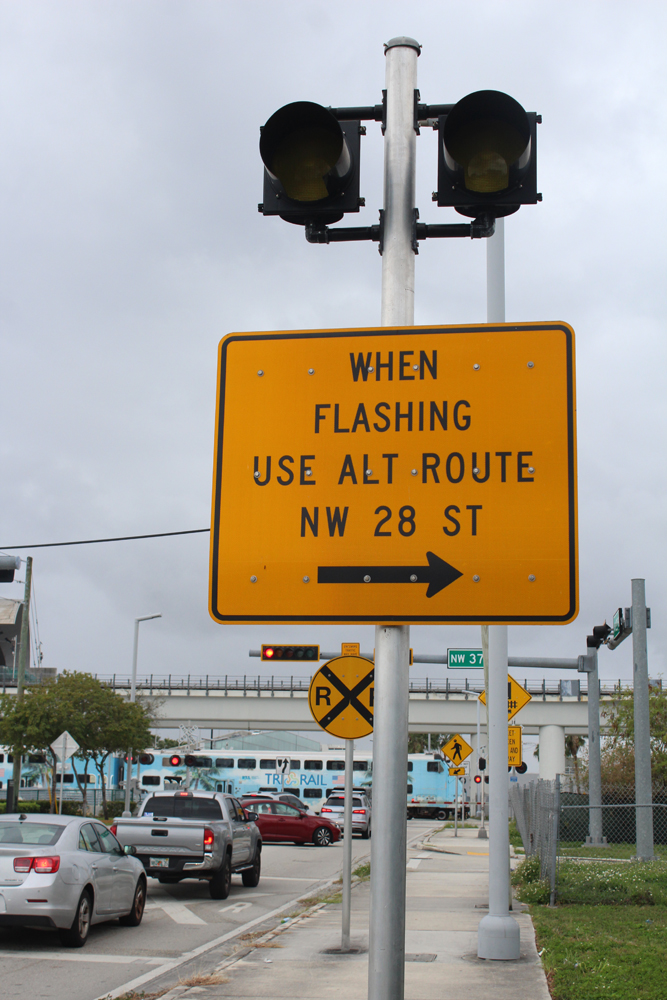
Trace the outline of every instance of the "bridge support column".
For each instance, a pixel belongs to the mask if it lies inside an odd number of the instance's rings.
[[[564,727],[556,725],[544,725],[539,728],[539,779],[554,780],[557,774],[563,774],[565,770],[565,760]]]

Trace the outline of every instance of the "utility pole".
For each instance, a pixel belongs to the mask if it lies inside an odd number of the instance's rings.
[[[634,715],[636,831],[636,851],[638,860],[652,860],[654,855],[650,731],[647,643],[646,631],[647,617],[644,579],[632,579],[632,588],[633,689]]]
[[[404,1000],[406,872],[406,804],[409,685],[409,626],[375,625],[373,832],[371,855],[372,879],[368,979],[368,1000]],[[387,107],[384,158],[384,240],[382,260],[381,326],[412,326],[414,322],[414,292],[415,258],[411,241],[415,202],[416,140],[414,113],[420,43],[410,38],[394,38],[385,46]]]
[[[31,595],[32,557],[28,556],[26,560],[24,594],[22,606],[20,641],[18,655],[17,687],[16,694],[17,702],[23,702],[26,672],[29,665],[30,654],[29,639],[29,615]],[[12,795],[12,801],[7,803],[6,808],[7,812],[12,812],[18,809],[22,763],[22,749],[15,746],[13,756]]]
[[[598,649],[593,647],[588,650],[588,659],[593,668],[588,673],[588,724],[589,746],[589,835],[586,839],[586,844],[594,846],[604,845],[602,818],[601,795],[600,713],[599,694]]]
[[[507,768],[508,729],[507,706],[508,628],[505,624],[488,626],[488,655],[487,740],[489,783],[489,913],[481,919],[478,929],[478,958],[501,960],[518,960],[520,956],[520,932],[518,923],[509,911],[510,887],[509,856],[509,774]],[[505,323],[504,218],[496,220],[495,234],[487,240],[487,323]],[[485,650],[485,673],[487,660]]]

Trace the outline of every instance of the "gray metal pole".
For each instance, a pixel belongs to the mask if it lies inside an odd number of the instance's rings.
[[[409,626],[375,626],[373,822],[368,983],[368,1000],[403,1000],[404,990],[407,813],[406,806],[409,684]],[[411,38],[395,38],[385,45],[387,108],[385,139],[384,202],[384,241],[382,261],[382,326],[411,326],[414,322],[414,284],[415,262],[412,246],[412,226],[415,201],[416,134],[414,130],[414,100],[417,81],[417,60],[421,46]]]
[[[15,651],[15,664],[18,657],[17,682],[17,688],[16,695],[17,701],[22,701],[24,697],[25,676],[30,662],[30,651],[29,618],[31,594],[32,557],[28,556],[26,560],[25,572],[24,597],[22,606],[20,639],[18,651]],[[22,748],[14,748],[13,761],[12,783],[13,801],[6,804],[6,812],[18,811],[18,806],[20,795],[20,785],[22,765]]]
[[[589,655],[594,665],[593,670],[588,673],[588,708],[589,752],[589,835],[586,839],[586,843],[592,845],[604,845],[602,818],[601,799],[601,769],[600,736],[599,682],[598,663],[598,649],[590,649]]]
[[[454,815],[454,837],[458,837],[458,809],[459,787],[459,779],[458,774],[455,778],[455,792]]]
[[[151,620],[162,616],[158,613],[156,614],[135,618],[132,671],[130,693],[130,702],[134,703],[136,698],[137,661],[138,653],[139,624],[143,621]],[[132,749],[139,749],[137,748],[129,748],[127,756],[125,779],[126,781],[123,817],[131,817],[130,803],[131,787],[132,759]]]
[[[341,952],[349,952],[350,948],[351,881],[352,861],[352,797],[354,740],[345,740],[345,774],[344,807],[343,879]]]
[[[518,923],[509,911],[510,887],[509,854],[509,775],[507,767],[508,733],[507,705],[508,627],[495,625],[488,627],[488,655],[487,740],[489,784],[489,912],[480,922],[478,929],[478,957],[499,960],[518,960],[520,956],[520,932]],[[487,240],[487,323],[505,323],[504,219],[497,219],[495,235]]]
[[[635,776],[636,827],[636,855],[639,860],[652,860],[654,855],[650,728],[646,619],[645,579],[632,579],[632,617],[634,710]]]

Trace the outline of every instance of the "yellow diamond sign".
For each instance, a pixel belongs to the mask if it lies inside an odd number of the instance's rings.
[[[508,719],[512,718],[519,711],[533,698],[524,687],[508,674]],[[486,696],[484,691],[479,695],[479,700],[486,705]]]
[[[473,751],[473,748],[459,734],[455,734],[442,748],[443,754],[450,759],[453,765],[462,764]]]

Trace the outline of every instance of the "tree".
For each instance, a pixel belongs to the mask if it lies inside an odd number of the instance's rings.
[[[603,781],[616,784],[634,785],[634,699],[632,690],[620,690],[616,695],[610,707],[603,711],[603,717],[608,720],[608,731],[602,751],[602,763]],[[652,685],[649,690],[649,708],[651,761],[652,781],[663,785],[667,784],[667,690]]]
[[[104,814],[107,814],[105,767],[110,754],[144,749],[151,741],[149,711],[139,703],[129,703],[120,695],[88,674],[66,671],[57,677],[27,688],[24,701],[18,702],[11,694],[0,697],[0,742],[13,746],[22,753],[43,753],[51,766],[52,810],[56,799],[56,758],[50,745],[64,730],[68,730],[80,746],[76,757],[84,762],[83,779],[76,773],[85,808],[88,769],[92,764],[100,775]]]
[[[575,785],[577,793],[580,793],[580,787],[582,778],[581,767],[581,761],[578,756],[579,750],[583,748],[586,742],[584,737],[577,735],[570,734],[565,736],[565,758],[573,760],[574,769]]]
[[[431,751],[436,751],[450,739],[449,734],[444,735],[440,733],[410,733],[408,739],[408,754],[428,752],[428,740],[430,735],[431,747]]]

